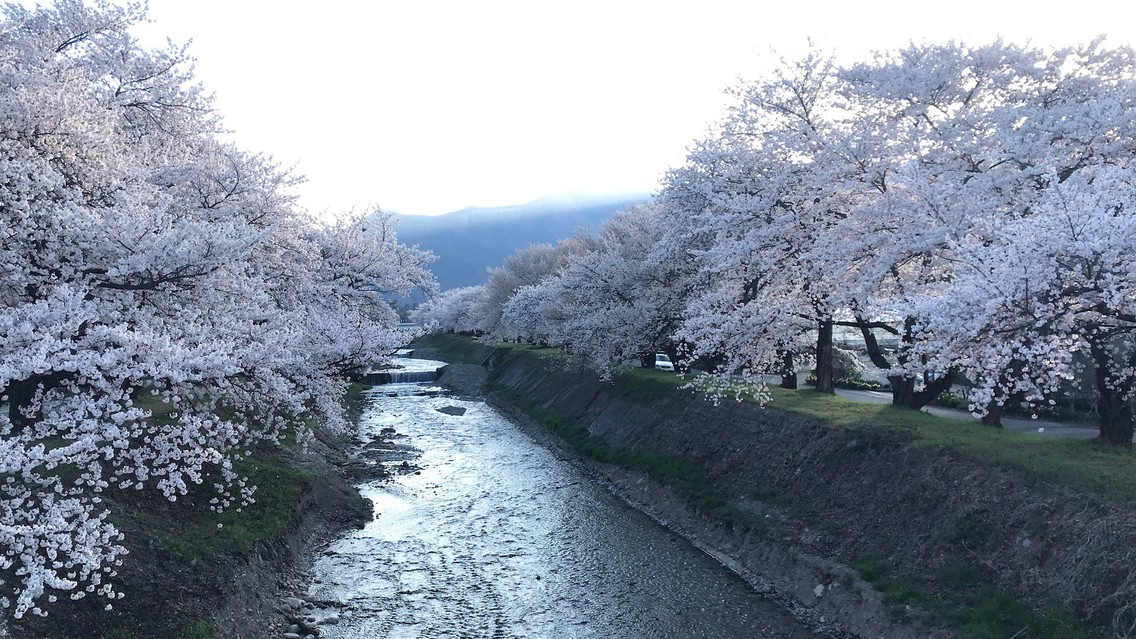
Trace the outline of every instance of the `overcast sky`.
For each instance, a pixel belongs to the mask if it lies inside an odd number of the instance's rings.
[[[1136,5],[1128,0],[1063,2],[987,0],[938,3],[781,1],[774,9],[759,1],[702,0],[685,2],[600,0],[548,1],[328,0],[298,3],[263,0],[149,0],[152,19],[143,36],[191,40],[198,73],[241,147],[270,154],[308,178],[300,193],[304,204],[315,212],[378,207],[398,212],[435,215],[468,206],[522,203],[553,193],[653,192],[666,169],[682,162],[687,146],[721,115],[726,100],[722,89],[768,62],[770,48],[789,53],[802,51],[809,38],[847,58],[865,57],[873,49],[898,47],[912,40],[986,42],[995,38],[1049,44],[1084,42],[1101,33],[1118,45],[1136,42]]]

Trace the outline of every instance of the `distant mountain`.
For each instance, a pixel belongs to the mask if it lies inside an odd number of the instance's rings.
[[[399,242],[432,251],[439,258],[430,266],[443,290],[481,284],[486,281],[488,268],[501,266],[505,259],[519,249],[537,243],[552,243],[570,236],[579,226],[594,231],[615,213],[635,204],[650,201],[648,195],[604,196],[550,196],[527,204],[497,207],[473,207],[438,216],[419,216],[398,214],[399,224],[397,231]]]

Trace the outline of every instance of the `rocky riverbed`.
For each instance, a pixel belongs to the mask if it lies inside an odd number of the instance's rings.
[[[373,409],[362,417],[362,449],[396,455],[419,451],[414,459],[387,461],[396,471],[386,479],[361,482],[360,490],[374,505],[375,521],[331,545],[315,564],[312,585],[304,597],[313,604],[292,609],[299,630],[314,629],[313,636],[331,639],[486,637],[709,638],[810,638],[816,635],[718,561],[613,496],[565,460],[536,442],[484,401],[434,395],[407,387],[404,397],[389,397],[391,387],[378,387]],[[369,434],[389,435],[392,428],[397,435],[376,445]]]

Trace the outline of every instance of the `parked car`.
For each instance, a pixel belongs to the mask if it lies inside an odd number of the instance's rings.
[[[658,369],[674,372],[675,368],[673,363],[667,354],[656,353],[655,358],[655,368]]]

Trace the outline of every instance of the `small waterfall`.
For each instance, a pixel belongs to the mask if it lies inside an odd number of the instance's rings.
[[[402,357],[395,357],[390,367],[370,370],[356,377],[357,381],[370,385],[415,383],[426,383],[436,381],[440,376],[447,363],[438,361],[410,359]]]
[[[430,371],[416,371],[394,370],[386,371],[379,374],[386,374],[389,378],[388,383],[420,383],[436,381],[440,376],[442,369],[441,368]]]

